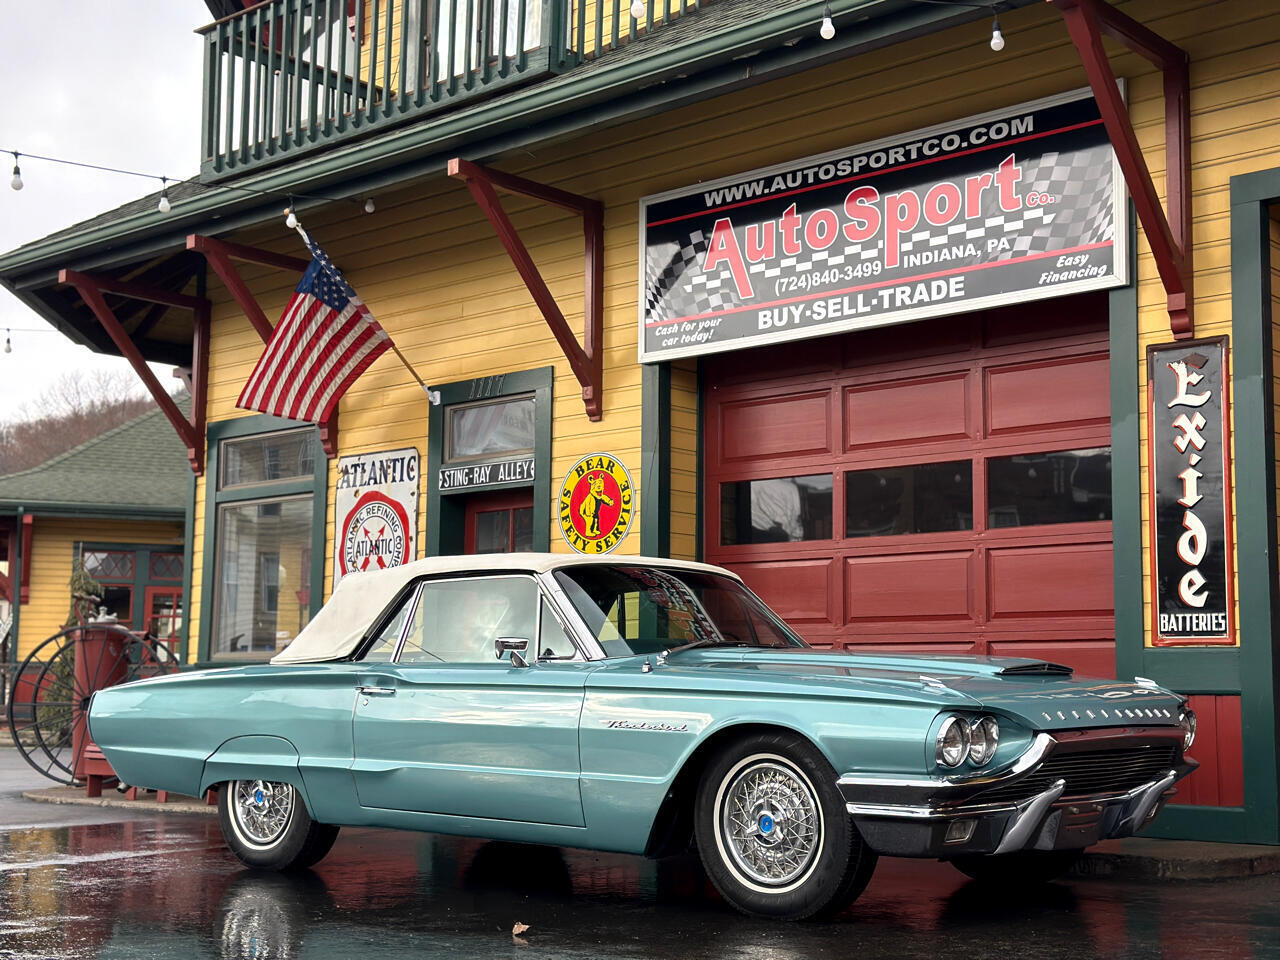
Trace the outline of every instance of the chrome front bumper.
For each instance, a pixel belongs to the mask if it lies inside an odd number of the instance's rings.
[[[1103,839],[1133,835],[1155,816],[1173,793],[1172,785],[1192,772],[1198,764],[1174,751],[1176,761],[1138,785],[1124,790],[1072,794],[1067,779],[1036,783],[1036,776],[1049,758],[1063,754],[1086,755],[1091,751],[1137,746],[1167,747],[1183,736],[1177,727],[1107,729],[1038,734],[1029,749],[1012,765],[995,773],[977,773],[952,777],[888,778],[850,774],[837,781],[849,812],[869,846],[883,855],[947,858],[962,854],[1003,854],[1023,850],[1081,849]],[[1022,781],[1029,783],[1026,796],[985,803],[982,795],[998,789],[1005,798]]]

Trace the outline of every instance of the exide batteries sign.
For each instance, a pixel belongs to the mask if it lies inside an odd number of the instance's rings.
[[[641,361],[652,361],[824,334],[1126,284],[1124,186],[1095,103],[1088,91],[1080,91],[981,116],[641,200]]]

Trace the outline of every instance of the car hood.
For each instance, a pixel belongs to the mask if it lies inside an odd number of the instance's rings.
[[[1074,678],[1069,668],[1039,660],[968,656],[913,656],[805,649],[732,648],[720,650],[690,650],[673,654],[655,673],[666,671],[697,673],[732,673],[762,681],[772,677],[776,682],[803,688],[836,687],[856,696],[861,689],[912,700],[935,698],[941,708],[984,710],[1013,716],[1033,728],[1049,730],[1116,726],[1176,724],[1183,699],[1170,691],[1144,683],[1093,678]]]

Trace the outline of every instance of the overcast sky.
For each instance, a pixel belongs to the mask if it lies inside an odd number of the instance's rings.
[[[95,0],[42,0],[36,4],[0,0],[5,22],[0,30],[0,148],[185,178],[199,171],[202,47],[193,30],[212,19],[201,0],[131,0],[122,4]],[[0,250],[5,252],[158,189],[157,181],[77,169],[25,158],[20,162],[25,188],[18,193],[9,188],[13,157],[0,153]],[[51,332],[48,324],[0,288],[0,338],[11,328],[12,353],[0,353],[0,421],[12,419],[20,405],[38,394],[63,371],[77,367],[130,370],[124,359],[102,357]],[[155,367],[163,386],[171,386],[170,367]]]

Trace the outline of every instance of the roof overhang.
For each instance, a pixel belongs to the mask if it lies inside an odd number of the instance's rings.
[[[82,230],[57,234],[0,256],[0,283],[71,339],[104,353],[118,352],[74,293],[58,286],[58,271],[133,271],[184,250],[188,233],[223,235],[279,217],[281,196],[304,193],[342,199],[397,187],[425,177],[445,175],[448,160],[461,154],[474,161],[494,160],[513,150],[549,143],[639,119],[991,16],[990,8],[898,0],[870,0],[832,4],[841,27],[832,41],[818,39],[816,27],[825,9],[823,0],[762,5],[754,0],[719,0],[655,34],[653,47],[640,54],[637,45],[626,46],[553,79],[239,179],[224,186],[194,190],[166,215],[145,203],[120,218],[92,221]],[[146,360],[182,363],[189,354],[189,346],[142,344]],[[1031,5],[1039,0],[1005,0],[1001,9]],[[327,201],[297,201],[299,212]],[[760,12],[750,20],[743,15],[754,7]]]

